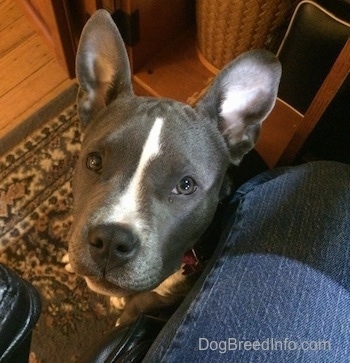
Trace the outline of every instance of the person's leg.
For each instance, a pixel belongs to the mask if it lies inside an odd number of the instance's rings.
[[[331,162],[317,162],[296,167],[267,172],[248,182],[236,192],[233,203],[234,211],[212,264],[168,323],[146,356],[145,362],[270,362],[348,362],[350,353],[350,166]]]

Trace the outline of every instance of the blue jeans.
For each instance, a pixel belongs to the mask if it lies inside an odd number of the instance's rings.
[[[295,167],[278,169],[264,173],[252,179],[236,191],[230,206],[230,215],[219,246],[207,269],[184,302],[169,321],[147,354],[144,362],[239,362],[308,362],[350,362],[350,165],[330,162],[315,162]]]

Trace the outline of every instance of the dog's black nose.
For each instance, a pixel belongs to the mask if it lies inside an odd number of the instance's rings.
[[[132,258],[137,251],[140,244],[139,239],[130,227],[120,224],[101,224],[92,228],[89,232],[88,238],[92,251],[92,255],[98,260],[105,265],[121,266]]]

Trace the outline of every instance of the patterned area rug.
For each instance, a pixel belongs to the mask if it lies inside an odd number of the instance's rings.
[[[10,140],[0,140],[0,262],[8,266],[34,285],[40,293],[42,301],[42,313],[32,338],[31,363],[54,363],[73,362],[94,342],[114,326],[116,319],[115,314],[111,309],[107,298],[98,295],[90,291],[83,280],[72,274],[67,273],[61,261],[67,250],[72,206],[71,181],[72,173],[80,147],[80,138],[79,123],[74,104],[75,89],[71,89],[26,122],[24,127],[16,131],[17,135],[11,135]],[[39,119],[45,122],[24,139],[20,132],[35,127]],[[15,142],[16,137],[22,141]]]

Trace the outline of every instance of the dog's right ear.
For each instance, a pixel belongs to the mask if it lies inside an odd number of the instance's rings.
[[[87,124],[96,114],[101,109],[105,107],[113,100],[121,95],[132,95],[131,73],[125,46],[118,30],[113,20],[108,12],[104,10],[98,10],[88,21],[83,29],[78,48],[76,62],[76,73],[80,86],[77,98],[78,112],[79,117],[83,124]]]

